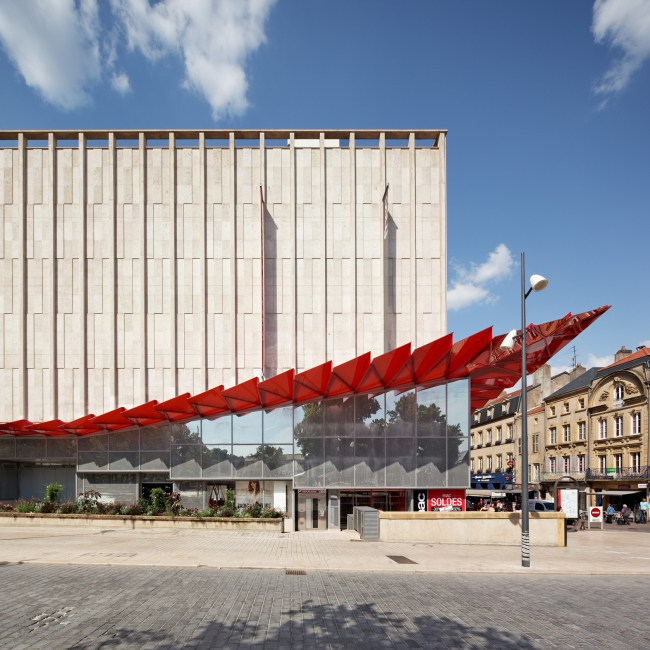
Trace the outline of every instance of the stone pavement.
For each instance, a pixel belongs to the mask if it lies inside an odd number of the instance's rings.
[[[0,564],[0,646],[5,650],[32,648],[93,650],[98,648],[223,649],[374,649],[449,648],[460,649],[539,650],[549,648],[649,648],[650,642],[646,613],[649,579],[644,576],[628,576],[623,582],[608,576],[474,575],[309,571],[303,576],[293,576],[277,570],[221,570],[209,568],[178,568],[27,565]]]
[[[335,571],[355,571],[459,573],[589,574],[650,575],[650,535],[643,534],[640,526],[568,533],[568,547],[531,547],[531,569],[523,569],[520,564],[520,548],[515,546],[481,546],[410,543],[362,543],[355,532],[258,533],[161,529],[147,530],[125,530],[90,528],[4,526],[0,528],[0,562],[35,564],[64,564],[130,566],[241,568],[252,569],[299,569]],[[387,556],[404,556],[416,564],[398,564]]]

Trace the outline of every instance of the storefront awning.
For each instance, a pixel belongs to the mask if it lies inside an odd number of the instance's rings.
[[[645,493],[647,491],[644,489],[639,489],[635,490],[609,490],[598,492],[593,492],[587,493],[591,496],[600,496],[604,495],[611,496],[624,496],[641,492]]]

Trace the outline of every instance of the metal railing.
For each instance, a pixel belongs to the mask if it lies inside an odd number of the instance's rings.
[[[569,477],[577,479],[582,480],[586,478],[586,473],[583,471],[577,471],[561,472],[555,471],[557,472],[541,472],[539,476],[539,482],[552,482],[556,480],[560,480],[564,477]]]
[[[585,474],[585,478],[590,479],[621,479],[623,478],[638,479],[650,478],[650,467],[646,466],[639,466],[641,467],[623,468],[589,469],[588,468]]]

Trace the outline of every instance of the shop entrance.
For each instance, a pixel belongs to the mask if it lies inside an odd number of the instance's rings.
[[[326,530],[327,526],[326,507],[326,490],[298,490],[298,530]]]
[[[382,511],[391,512],[397,512],[406,511],[407,507],[407,490],[374,490],[340,491],[340,525],[341,529],[347,529],[347,516],[352,514],[355,506],[364,506],[376,508]]]

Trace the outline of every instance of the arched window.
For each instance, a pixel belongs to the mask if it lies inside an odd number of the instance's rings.
[[[615,400],[618,401],[622,401],[624,397],[624,390],[623,385],[620,384],[615,387]]]

